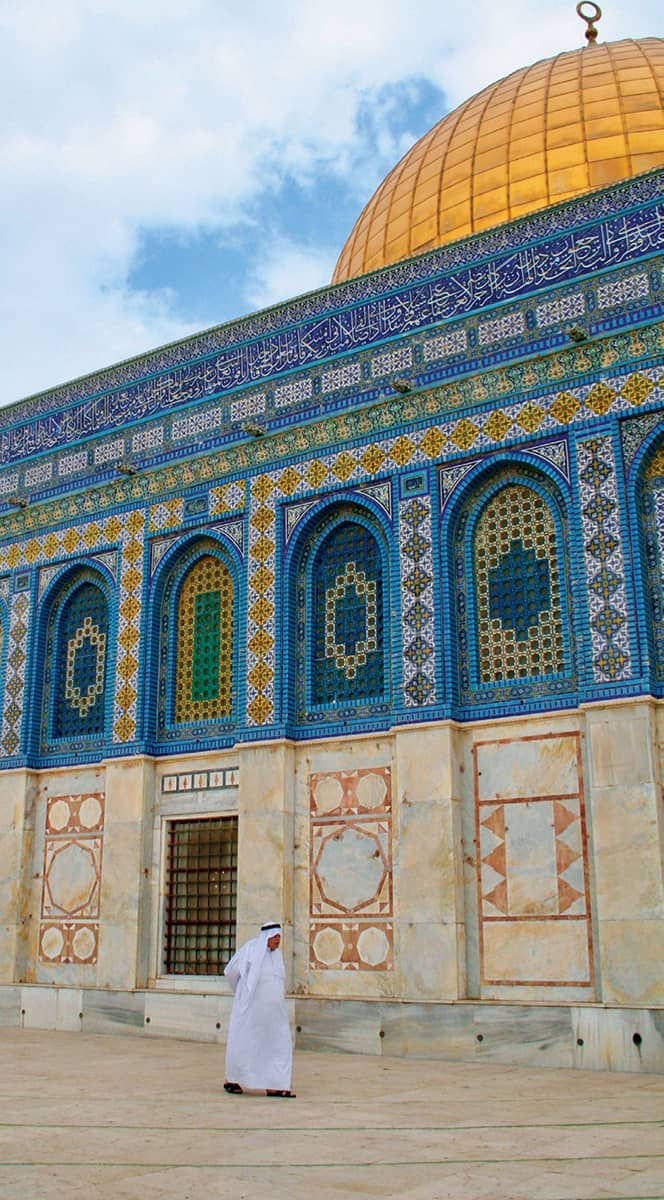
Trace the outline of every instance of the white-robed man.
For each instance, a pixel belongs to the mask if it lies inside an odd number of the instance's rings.
[[[265,1091],[268,1096],[294,1098],[294,1093],[290,1090],[292,1067],[292,1042],[285,1000],[285,965],[280,947],[281,926],[273,921],[261,925],[260,934],[243,945],[228,963],[224,972],[234,992],[227,1043],[225,1089],[229,1094],[241,1094],[244,1089]]]

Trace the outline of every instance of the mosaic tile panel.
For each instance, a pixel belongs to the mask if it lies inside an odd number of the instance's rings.
[[[435,703],[437,698],[436,681],[436,655],[434,579],[431,502],[430,496],[422,495],[399,503],[399,554],[402,616],[403,688],[405,707],[412,708]]]
[[[447,334],[425,340],[423,346],[423,358],[425,362],[433,362],[446,357],[462,353],[467,349],[467,334],[465,329],[460,328]]]
[[[473,553],[476,593],[477,655],[480,684],[487,684],[559,673],[565,670],[565,651],[556,530],[548,502],[533,489],[520,484],[502,488],[485,506],[476,524],[473,541]]]
[[[144,519],[140,512],[124,513],[122,524],[117,532],[121,548],[121,566],[119,592],[117,642],[117,654],[115,670],[115,691],[113,707],[113,742],[118,743],[127,743],[136,737],[138,724],[139,652],[143,581],[144,539],[143,529]],[[106,524],[107,535],[117,530],[112,518]]]
[[[10,756],[18,754],[21,743],[21,729],[26,681],[27,639],[31,607],[30,593],[24,592],[12,596],[10,608],[8,638],[3,696],[2,731],[2,750],[5,755]]]
[[[631,658],[625,573],[615,459],[611,437],[603,434],[577,443],[577,463],[587,600],[590,626],[592,677],[597,684],[628,679],[631,672]]]
[[[182,526],[184,501],[182,497],[166,499],[150,506],[148,513],[148,532],[154,533]]]
[[[5,474],[0,477],[0,495],[8,495],[16,492],[19,484],[19,473],[12,473],[10,474]]]
[[[58,474],[61,476],[67,476],[84,469],[88,464],[88,452],[85,450],[74,454],[61,456],[58,466]]]
[[[243,396],[237,400],[231,402],[230,409],[231,418],[234,420],[239,420],[262,414],[264,413],[266,406],[266,394],[263,392]]]
[[[481,982],[483,986],[592,986],[592,949],[586,832],[579,738],[576,733],[541,737],[477,743],[473,749],[476,810],[476,843],[479,848],[478,889]],[[547,785],[551,758],[560,760],[565,768],[559,788],[573,772],[572,784],[557,794],[541,794]],[[488,795],[487,775],[500,773],[500,786],[495,798]],[[524,754],[533,774],[517,767]],[[520,784],[526,793],[518,794]]]
[[[563,477],[568,484],[571,478],[570,474],[569,453],[567,441],[563,440],[528,447],[528,452],[542,459],[554,467]]]
[[[652,412],[621,421],[620,426],[624,463],[630,469],[637,454],[652,432],[657,429],[664,429],[664,414],[660,412]]]
[[[174,441],[180,441],[186,438],[191,438],[217,429],[223,423],[223,410],[221,406],[213,406],[200,413],[191,413],[181,418],[173,418],[171,426],[171,436]]]
[[[234,626],[234,588],[230,572],[224,563],[216,557],[205,555],[190,569],[181,586],[177,617],[177,648],[175,698],[175,722],[229,718],[232,714],[233,700]]]
[[[124,438],[103,442],[94,449],[94,463],[98,466],[124,458],[126,449]]]
[[[649,296],[649,281],[646,273],[639,273],[605,284],[600,284],[597,289],[598,306],[605,308],[613,307],[626,302],[630,302]]]
[[[103,736],[105,728],[105,699],[107,675],[107,653],[109,626],[108,606],[102,590],[90,582],[82,582],[72,593],[61,608],[55,612],[47,646],[47,660],[51,659],[50,645],[52,647],[54,692],[59,701],[53,706],[50,733],[52,739],[65,738],[75,742],[79,737]]]
[[[659,682],[664,676],[664,448],[659,444],[649,459],[641,486],[637,492],[637,503],[642,525],[645,560],[645,583],[647,591],[646,610],[651,642],[653,674]]]
[[[375,355],[372,360],[371,369],[372,376],[379,376],[397,371],[409,369],[412,365],[412,350],[409,346],[405,346],[380,354]]]
[[[131,439],[131,448],[132,454],[136,454],[146,450],[153,450],[157,449],[162,445],[164,438],[164,431],[162,427],[157,426],[152,428],[143,429],[134,434]]]
[[[391,775],[389,766],[348,771],[317,773],[309,776],[310,840],[310,965],[312,969],[359,970],[390,970],[393,964],[392,833]]]
[[[312,566],[308,667],[312,704],[326,705],[382,696],[384,688],[383,586],[381,551],[373,534],[362,525],[346,520],[329,533],[319,548]]]
[[[365,441],[360,453],[365,471],[376,475],[382,464],[435,461],[471,448],[477,452],[538,431],[547,436],[587,423],[594,423],[598,415],[621,415],[636,411],[641,405],[661,403],[664,398],[662,365],[649,365],[637,370],[605,370],[620,359],[637,359],[659,354],[664,343],[662,326],[652,326],[590,343],[579,349],[562,350],[553,355],[493,370],[396,401],[387,400],[372,410],[327,418],[323,424],[316,423],[281,432],[279,436],[231,448],[153,472],[149,472],[96,489],[92,505],[88,493],[74,493],[47,506],[37,505],[1,517],[4,536],[23,537],[27,532],[101,508],[152,497],[156,491],[168,492],[227,473],[259,467],[269,459],[274,463],[307,450],[312,455],[310,486],[320,487],[325,479],[334,483],[354,470],[344,456],[335,471],[321,470],[322,443],[332,447],[360,434]],[[385,453],[386,429],[428,419],[433,413],[438,417],[436,424],[412,431],[410,439],[395,438],[396,453]],[[602,369],[602,384],[583,382],[546,391],[546,386],[568,375],[577,376]],[[468,417],[450,417],[447,410],[493,400],[491,410]],[[517,397],[521,391],[544,386],[545,390],[524,402]],[[292,464],[276,474],[292,481]],[[499,403],[508,393],[515,397],[513,404]]]
[[[536,306],[535,310],[537,323],[540,328],[546,329],[564,322],[584,317],[586,309],[585,298],[582,292],[575,292],[562,297],[557,297],[553,300],[544,302]]]
[[[488,345],[508,337],[514,337],[523,334],[524,328],[524,319],[522,313],[513,313],[484,322],[479,325],[478,334],[480,345]]]
[[[98,956],[105,805],[104,793],[85,793],[76,795],[60,795],[47,798],[39,938],[39,958],[41,962],[54,965],[68,963],[95,964]]]
[[[237,480],[210,488],[209,512],[211,516],[228,514],[243,511],[245,504],[245,484]]]
[[[293,404],[300,404],[310,399],[313,393],[313,380],[310,376],[284,384],[275,389],[275,407],[278,409],[286,407]]]
[[[257,726],[271,723],[274,718],[274,688],[276,632],[276,598],[275,589],[276,567],[276,517],[274,503],[274,484],[270,477],[263,475],[252,481],[248,555],[249,559],[249,571],[247,613],[247,719],[249,724]]]

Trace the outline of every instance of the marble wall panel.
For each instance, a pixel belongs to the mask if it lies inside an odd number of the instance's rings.
[[[36,783],[33,772],[17,771],[0,772],[0,979],[10,984],[17,980],[27,980],[37,954],[31,952],[32,929],[37,927],[37,922],[32,920],[32,914],[38,915],[39,909],[39,869],[34,860],[35,841]]]
[[[297,1047],[306,1050],[338,1050],[346,1052],[364,1054],[381,1054],[381,1004],[375,1001],[331,1000],[318,1000],[314,998],[295,998],[295,1026]]]
[[[445,921],[428,923],[419,921],[414,923],[401,922],[398,935],[398,956],[400,987],[399,992],[405,999],[456,999],[463,988],[464,972],[464,922]]]
[[[227,1035],[232,996],[212,993],[185,993],[150,991],[145,993],[144,1023],[146,1033],[158,1036],[185,1037],[189,1040],[209,1041],[214,1040],[224,1041]]]
[[[143,992],[116,992],[104,989],[85,989],[82,993],[82,1028],[87,1033],[129,1033],[144,1032],[144,1019],[145,997]]]
[[[554,734],[487,742],[476,743],[477,781],[477,796],[479,803],[486,800],[551,796],[577,795],[579,788],[579,769],[578,744],[574,734]]]
[[[598,921],[598,938],[602,969],[603,998],[611,1003],[623,1005],[638,1004],[664,1004],[664,974],[662,968],[664,961],[664,921],[657,919],[612,919]]]
[[[108,763],[106,769],[106,815],[102,893],[102,915],[96,984],[120,990],[144,985],[147,979],[147,949],[149,945],[149,901],[151,824],[148,818],[154,803],[154,761],[138,757]]]
[[[57,990],[51,987],[33,986],[26,986],[21,989],[21,1024],[26,1028],[56,1029],[57,1016]]]
[[[479,1006],[474,1009],[474,1022],[476,1053],[478,1059],[515,1065],[539,1067],[573,1067],[572,1010],[567,1007],[529,1007],[518,1005]]]
[[[574,1067],[588,1070],[604,1070],[664,1072],[664,1011],[642,1009],[603,1009],[579,1007],[572,1010],[573,1022]]]
[[[483,958],[484,980],[485,984],[537,984],[546,986],[583,985],[589,982],[590,969],[588,939],[585,922],[557,920],[515,920],[483,922]]]
[[[21,994],[22,990],[20,986],[12,986],[0,985],[0,1027],[18,1027],[21,1023]]]
[[[287,970],[287,988],[292,987],[291,925],[293,912],[294,770],[294,752],[292,747],[281,745],[245,746],[239,752],[239,791],[237,941],[238,946],[254,935],[264,921],[281,921],[283,926],[283,947]]]
[[[602,1000],[618,1004],[664,1004],[664,877],[662,868],[664,837],[664,811],[662,807],[662,782],[658,761],[655,704],[638,700],[622,704],[589,708],[585,714],[588,747],[598,950],[602,969]]]
[[[82,990],[78,988],[66,988],[58,987],[57,992],[56,1019],[55,1029],[59,1030],[75,1032],[80,1030],[82,1015]]]
[[[653,776],[653,763],[651,757],[650,713],[642,710],[624,708],[599,710],[588,715],[588,730],[590,745],[590,773],[592,785],[596,788],[629,787],[651,783]]]
[[[422,1058],[436,1058],[461,1061],[471,1060],[475,1057],[476,1039],[473,1008],[469,1005],[443,1004],[392,1004],[385,1002],[381,1006],[383,1038],[382,1043],[382,1053],[388,1055]]]

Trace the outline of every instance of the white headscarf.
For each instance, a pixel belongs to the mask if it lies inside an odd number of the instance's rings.
[[[250,1003],[256,988],[265,956],[268,952],[268,940],[276,934],[282,934],[281,924],[274,922],[267,922],[262,925],[258,936],[246,942],[236,953],[226,966],[224,973],[235,993],[240,1010],[245,1011]],[[277,974],[286,975],[281,949],[277,948],[272,953]]]

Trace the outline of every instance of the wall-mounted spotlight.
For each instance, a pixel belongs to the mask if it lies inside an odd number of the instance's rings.
[[[29,505],[29,501],[27,498],[17,495],[5,497],[5,501],[8,505],[22,509],[26,509]]]
[[[266,431],[264,426],[256,423],[245,423],[242,427],[242,431],[247,435],[253,437],[262,437]]]
[[[588,340],[589,334],[582,326],[578,325],[567,326],[566,332],[568,337],[574,342],[579,343]]]
[[[411,386],[410,382],[402,378],[397,378],[392,380],[392,386],[398,393],[404,394],[411,391]]]
[[[115,465],[115,469],[121,474],[129,476],[137,474],[137,467],[132,463],[126,460],[120,460]]]

